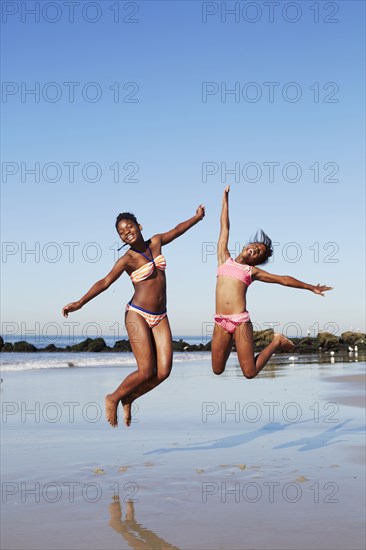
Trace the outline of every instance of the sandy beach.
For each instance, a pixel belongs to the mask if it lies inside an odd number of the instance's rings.
[[[225,374],[218,378],[211,373],[209,355],[176,355],[172,375],[165,383],[138,401],[130,429],[122,425],[113,430],[104,419],[103,396],[114,388],[134,367],[126,362],[92,366],[95,354],[79,355],[80,367],[32,369],[20,371],[3,371],[1,388],[2,410],[1,428],[2,456],[2,549],[151,549],[166,548],[192,549],[362,549],[365,544],[364,516],[365,510],[364,429],[365,425],[364,362],[354,360],[318,363],[315,358],[276,356],[257,379],[247,380],[242,377],[234,354],[230,357]]]

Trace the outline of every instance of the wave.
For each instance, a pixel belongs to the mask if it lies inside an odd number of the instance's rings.
[[[124,352],[120,354],[83,352],[73,353],[42,353],[42,356],[35,354],[10,352],[1,354],[1,372],[8,372],[32,370],[49,369],[78,368],[93,368],[102,367],[107,368],[136,367],[136,360],[131,352]],[[177,352],[173,354],[173,363],[200,361],[208,361],[211,357],[209,352]]]

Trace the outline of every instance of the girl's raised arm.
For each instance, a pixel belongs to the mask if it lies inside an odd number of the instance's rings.
[[[64,317],[68,317],[68,314],[72,312],[80,309],[88,302],[105,290],[114,282],[118,279],[125,270],[125,262],[126,264],[125,256],[124,256],[117,261],[111,271],[102,279],[96,282],[84,296],[80,300],[71,303],[67,305],[62,309],[62,313]]]
[[[230,227],[229,216],[229,204],[228,197],[230,190],[230,184],[225,188],[222,203],[222,208],[220,218],[220,233],[217,245],[217,256],[219,265],[223,264],[227,260],[230,255],[228,248],[229,231]]]
[[[324,285],[312,285],[298,280],[290,276],[282,276],[271,274],[256,267],[253,267],[252,274],[252,279],[268,283],[274,283],[289,287],[308,290],[317,294],[323,296],[325,291],[331,290],[334,288]]]
[[[167,232],[155,236],[160,238],[162,246],[168,244],[174,240],[179,237],[196,224],[204,218],[205,214],[205,205],[199,205],[196,211],[196,214],[191,218],[179,224],[171,230]]]

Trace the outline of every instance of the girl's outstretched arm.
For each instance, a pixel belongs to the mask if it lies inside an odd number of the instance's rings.
[[[155,236],[160,238],[162,246],[168,244],[174,240],[179,237],[196,224],[204,218],[205,214],[205,205],[199,205],[196,211],[196,214],[191,218],[177,225],[176,227],[169,231]]]
[[[217,252],[218,264],[220,265],[224,263],[230,257],[230,253],[228,249],[228,244],[230,224],[229,219],[229,202],[228,198],[230,190],[230,185],[227,185],[224,191],[222,202],[222,206],[220,218],[220,233],[217,246]]]
[[[117,261],[112,269],[108,275],[102,279],[96,282],[84,296],[80,300],[71,303],[67,305],[62,309],[62,313],[64,317],[68,317],[68,314],[72,312],[80,309],[88,302],[105,290],[114,282],[121,276],[125,269],[125,256],[117,260]]]
[[[301,289],[305,289],[313,292],[316,294],[323,296],[325,291],[331,290],[334,288],[324,285],[312,285],[298,280],[290,276],[282,276],[271,274],[256,267],[253,267],[252,274],[252,280],[255,280],[268,283],[276,283],[285,286]]]

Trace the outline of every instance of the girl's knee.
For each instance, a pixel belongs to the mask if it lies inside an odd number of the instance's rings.
[[[256,378],[257,372],[247,371],[242,370],[244,371],[242,371],[245,378],[249,379],[253,379],[255,376]]]
[[[212,369],[213,373],[217,375],[221,375],[224,371],[225,370],[225,366],[217,365],[212,365]]]
[[[159,382],[159,383],[164,381],[165,380],[170,376],[172,368],[172,359],[170,358],[166,358],[164,359],[159,361],[157,371],[157,378]]]
[[[157,376],[159,383],[164,381],[169,377],[171,373],[171,369],[167,370],[160,372],[157,373]]]
[[[258,373],[256,369],[254,364],[243,364],[245,365],[240,365],[242,372],[245,378],[250,379],[254,378]]]
[[[148,382],[153,376],[153,371],[147,370],[146,371],[142,371],[138,374],[140,374],[140,378],[142,383]]]

